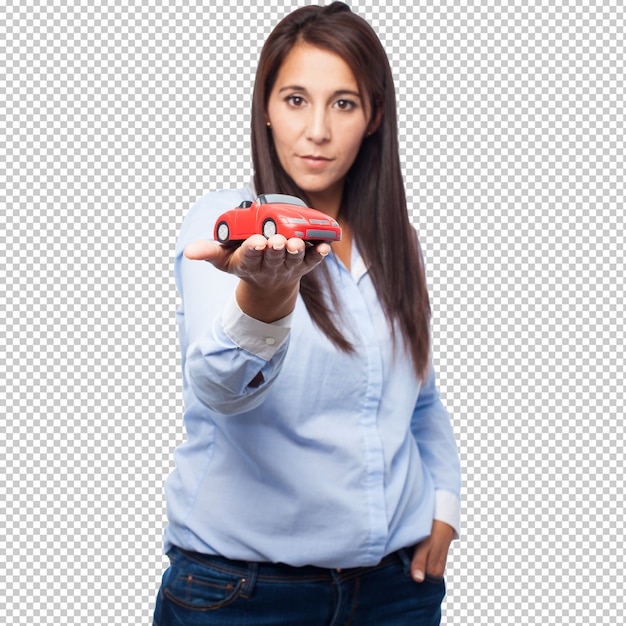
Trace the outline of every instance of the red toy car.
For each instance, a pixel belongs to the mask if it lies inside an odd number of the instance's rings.
[[[309,241],[322,242],[332,242],[341,240],[341,229],[336,221],[329,216],[306,206],[302,200],[293,196],[282,194],[263,194],[258,196],[254,202],[244,201],[239,206],[224,213],[217,219],[214,231],[214,239],[221,243],[242,241],[255,234],[261,233],[267,238],[277,233],[289,238],[294,237]]]

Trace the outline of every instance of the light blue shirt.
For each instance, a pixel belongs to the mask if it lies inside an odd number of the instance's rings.
[[[186,244],[201,238],[212,238],[217,215],[253,197],[251,189],[207,194],[190,210],[183,224],[176,250],[175,276],[182,303],[177,313],[181,348],[187,441],[174,452],[176,468],[165,483],[169,524],[165,532],[165,551],[173,544],[185,549],[235,559],[340,568],[374,565],[390,552],[412,545],[429,535],[434,517],[446,522],[459,531],[461,474],[456,444],[448,413],[441,403],[432,366],[422,385],[415,375],[410,357],[400,344],[394,351],[390,330],[366,267],[354,245],[350,271],[331,253],[325,260],[341,302],[345,332],[357,350],[351,355],[336,349],[311,320],[301,298],[290,316],[270,325],[244,315],[233,297],[238,278],[216,270],[210,263],[184,259],[182,252]],[[264,379],[258,387],[249,384],[261,371]]]

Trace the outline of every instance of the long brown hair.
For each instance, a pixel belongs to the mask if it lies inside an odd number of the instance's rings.
[[[382,110],[382,121],[374,133],[363,141],[360,151],[346,178],[339,218],[350,225],[357,245],[369,269],[370,276],[393,333],[394,342],[398,341],[397,328],[411,355],[417,376],[423,377],[428,366],[430,346],[430,307],[420,246],[409,219],[399,157],[395,94],[392,75],[386,54],[376,34],[366,21],[355,14],[341,1],[325,6],[305,6],[291,13],[276,26],[262,49],[256,75],[251,118],[252,132],[251,141],[256,191],[289,193],[307,199],[306,193],[298,187],[282,168],[275,150],[271,133],[265,124],[268,99],[283,61],[296,43],[302,42],[336,53],[350,66],[360,90],[367,99],[372,118]],[[323,262],[317,269],[302,278],[300,291],[312,320],[338,348],[350,352],[353,348],[341,330],[341,315],[337,299]]]

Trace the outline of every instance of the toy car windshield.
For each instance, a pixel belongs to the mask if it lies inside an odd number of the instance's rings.
[[[260,205],[271,204],[292,204],[297,206],[308,207],[300,198],[293,196],[285,194],[273,194],[262,194],[258,196],[257,201]]]

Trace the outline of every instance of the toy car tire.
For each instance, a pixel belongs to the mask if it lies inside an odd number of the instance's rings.
[[[269,218],[263,222],[262,230],[262,234],[268,239],[273,235],[277,233],[277,228],[276,223],[273,219]]]
[[[230,233],[228,224],[224,220],[218,224],[216,231],[217,238],[220,243],[225,243],[229,241],[229,237]]]

